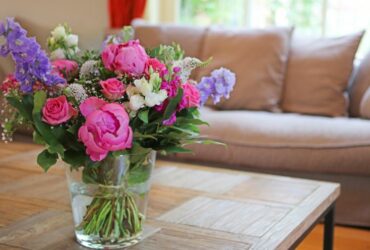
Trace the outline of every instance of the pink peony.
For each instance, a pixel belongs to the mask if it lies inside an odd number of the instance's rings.
[[[100,81],[100,84],[102,88],[102,92],[105,97],[110,100],[116,100],[122,97],[125,92],[126,89],[125,86],[122,82],[115,78],[111,78],[104,81]]]
[[[181,110],[185,108],[198,107],[199,107],[200,103],[200,95],[199,91],[194,84],[188,82],[182,85],[183,91],[183,95],[182,99],[179,104],[178,109]]]
[[[72,79],[78,72],[78,66],[77,62],[70,60],[63,59],[60,59],[52,61],[53,74],[54,73],[68,80]]]
[[[92,161],[100,161],[104,159],[110,151],[124,150],[132,147],[133,133],[131,128],[129,125],[129,116],[122,105],[115,103],[107,103],[102,100],[95,97],[90,97],[83,102],[80,106],[81,113],[85,116],[86,120],[85,124],[81,126],[78,132],[79,140],[83,142],[86,147],[86,152]]]
[[[145,72],[148,76],[149,74],[149,70],[151,67],[154,71],[159,73],[161,77],[162,77],[167,74],[168,71],[167,70],[166,65],[159,61],[158,59],[154,58],[149,58],[147,61],[145,69]]]
[[[111,71],[114,71],[115,69],[114,60],[116,56],[118,48],[118,45],[116,44],[111,44],[107,46],[106,46],[103,51],[101,57],[102,55],[102,61],[104,65],[105,68]]]
[[[146,53],[144,48],[140,44],[138,40],[132,40],[125,43],[117,45],[113,44],[106,46],[102,53],[102,60],[105,68],[111,71],[116,71],[119,73],[123,73],[128,74],[134,76],[139,76],[143,74],[145,70],[146,63],[149,57]]]
[[[76,116],[78,112],[77,111],[67,100],[66,96],[63,95],[55,98],[48,98],[45,103],[43,108],[42,109],[42,120],[47,123],[51,125],[58,125],[63,123],[67,121],[74,116]]]

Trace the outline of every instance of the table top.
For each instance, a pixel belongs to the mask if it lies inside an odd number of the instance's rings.
[[[163,161],[158,161],[153,177],[153,183],[149,198],[148,219],[146,223],[151,232],[143,241],[129,249],[287,249],[297,242],[335,201],[340,193],[339,184],[278,176],[260,174]],[[33,144],[19,143],[4,144],[0,143],[0,249],[85,249],[74,241],[72,218],[68,191],[63,168],[53,167],[46,175],[36,163],[36,157],[42,147]]]

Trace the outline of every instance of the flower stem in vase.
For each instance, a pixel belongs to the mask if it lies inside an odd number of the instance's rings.
[[[111,197],[107,198],[103,197],[95,197],[87,208],[85,215],[79,226],[78,224],[77,230],[81,230],[85,234],[92,235],[96,235],[108,241],[111,239],[130,238],[136,236],[142,232],[142,223],[144,216],[140,213],[135,201],[134,196],[128,192],[126,192],[118,197]]]

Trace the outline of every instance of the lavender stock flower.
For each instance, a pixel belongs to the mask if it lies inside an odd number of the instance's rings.
[[[36,42],[35,38],[30,38],[26,36],[27,32],[12,18],[7,18],[6,22],[0,22],[0,34],[6,42],[0,46],[0,55],[4,57],[10,53],[16,65],[15,77],[20,83],[20,89],[24,92],[32,92],[32,88],[36,81],[39,81],[48,86],[55,85],[59,83],[63,83],[65,80],[57,76],[51,74],[51,64],[45,52],[41,50],[40,45]]]
[[[235,84],[236,78],[234,73],[229,70],[224,68],[222,68],[212,71],[211,76],[203,77],[197,86],[201,96],[201,105],[204,105],[210,96],[213,100],[213,103],[216,104],[220,101],[222,97],[228,99],[233,88]]]

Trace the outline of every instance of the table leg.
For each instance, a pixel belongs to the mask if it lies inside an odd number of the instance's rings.
[[[329,210],[325,216],[324,221],[324,244],[323,249],[326,250],[331,250],[333,249],[334,237],[334,221],[335,209],[335,205],[332,205],[332,206]]]

